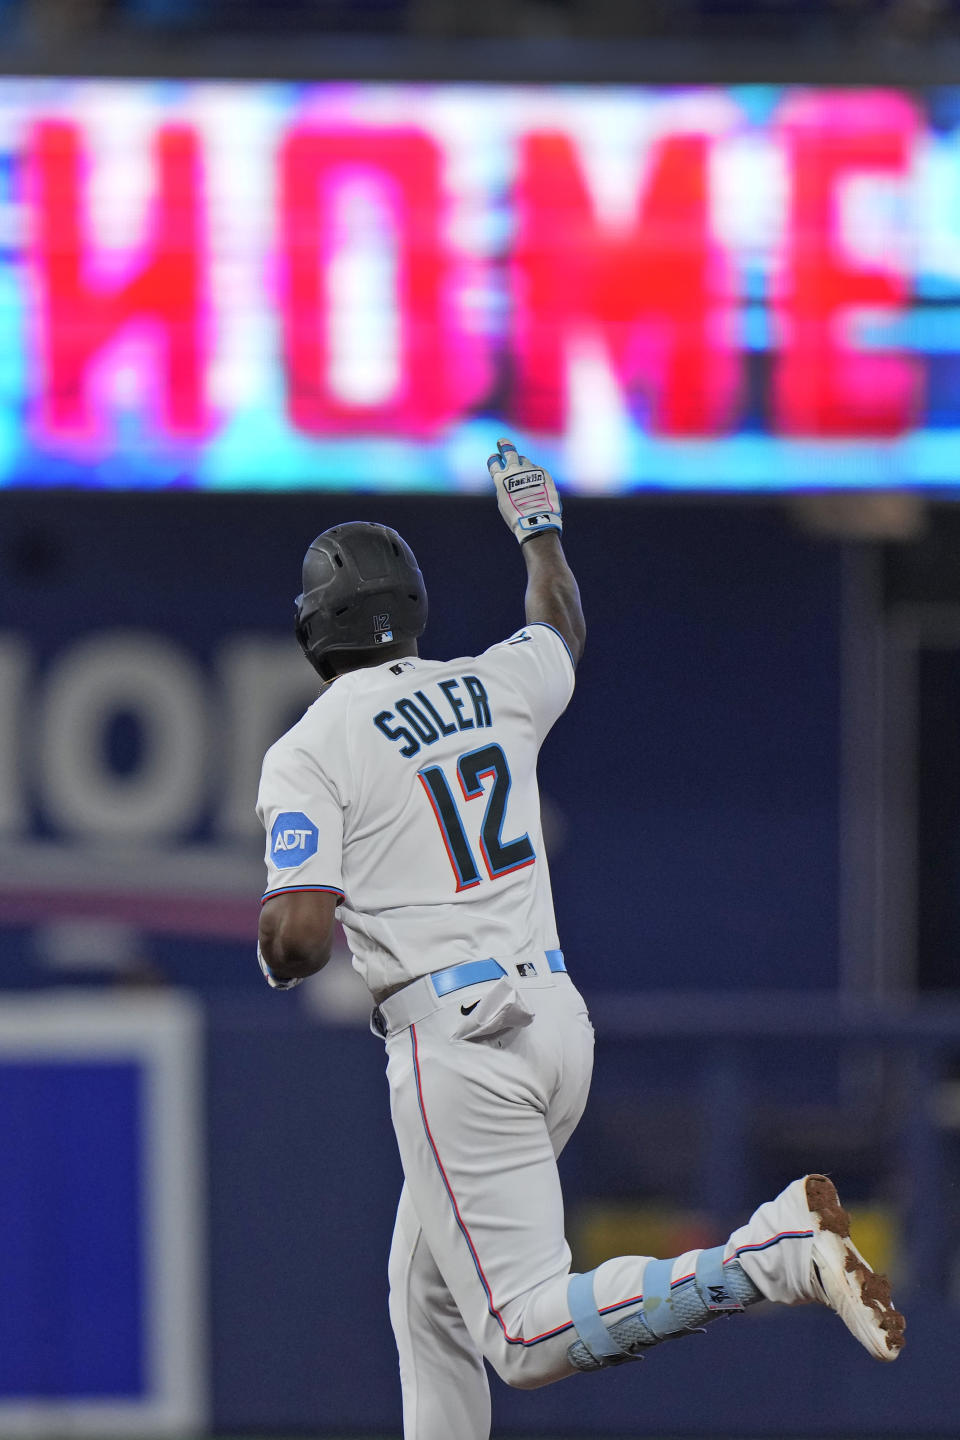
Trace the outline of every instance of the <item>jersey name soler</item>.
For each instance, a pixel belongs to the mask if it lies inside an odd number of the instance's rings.
[[[418,689],[412,697],[403,697],[395,703],[394,710],[382,710],[373,719],[374,724],[389,741],[396,743],[404,741],[398,753],[408,758],[416,754],[422,747],[431,745],[443,737],[462,731],[490,727],[493,720],[488,694],[482,682],[473,674],[438,681],[430,687],[435,697],[432,701],[424,689]],[[400,716],[407,724],[396,724],[396,716]]]

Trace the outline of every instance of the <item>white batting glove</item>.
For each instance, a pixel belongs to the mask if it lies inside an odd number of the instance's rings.
[[[258,945],[257,950],[257,959],[261,970],[271,988],[279,990],[285,990],[293,988],[301,983],[304,977],[285,979],[275,976],[268,965]]]
[[[535,466],[528,458],[519,455],[513,443],[506,439],[500,439],[497,444],[498,453],[488,458],[488,470],[495,484],[499,510],[504,520],[521,545],[533,536],[548,530],[562,532],[561,504],[555,483],[547,470]]]

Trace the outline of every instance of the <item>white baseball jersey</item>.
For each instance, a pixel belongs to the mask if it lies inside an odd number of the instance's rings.
[[[358,971],[374,994],[465,960],[490,957],[523,962],[559,945],[542,836],[535,762],[541,743],[572,697],[574,668],[566,643],[551,626],[535,622],[478,656],[441,662],[411,657],[341,675],[269,751],[264,760],[257,810],[266,831],[267,889],[263,898],[298,890],[329,890],[341,896],[338,911]]]

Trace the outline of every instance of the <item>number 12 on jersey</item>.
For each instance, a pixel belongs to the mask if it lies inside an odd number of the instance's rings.
[[[527,833],[514,840],[504,840],[502,834],[511,777],[506,755],[499,744],[492,744],[462,755],[457,762],[457,775],[464,799],[469,801],[484,795],[483,781],[493,779],[480,830],[480,849],[489,879],[496,879],[533,863],[537,856]],[[418,772],[440,828],[454,874],[458,892],[477,885],[482,877],[465,831],[457,803],[442,768],[436,764]]]

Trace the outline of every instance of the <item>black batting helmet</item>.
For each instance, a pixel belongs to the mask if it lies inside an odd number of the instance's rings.
[[[420,637],[426,627],[427,599],[424,583],[413,552],[397,532],[382,524],[357,520],[330,528],[313,540],[303,561],[302,592],[296,599],[296,636],[307,658],[324,679],[330,679],[335,671],[324,660],[331,651],[366,650]]]

